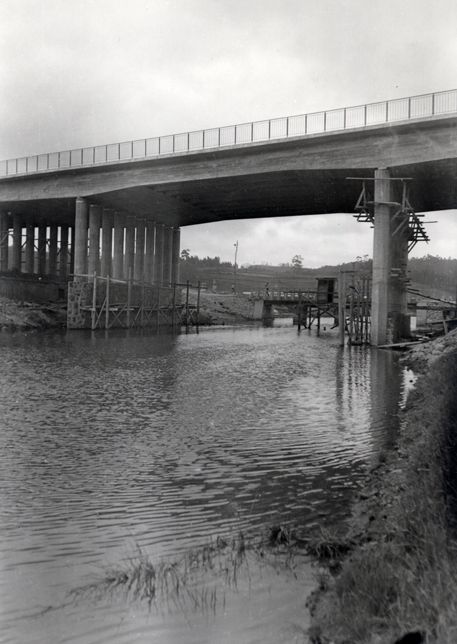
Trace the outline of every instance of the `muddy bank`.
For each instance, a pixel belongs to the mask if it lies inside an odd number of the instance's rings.
[[[204,291],[200,292],[200,324],[207,325],[211,325],[232,324],[241,321],[252,320],[254,311],[254,302],[249,296],[221,294]],[[189,304],[195,308],[197,305],[197,290],[192,290],[189,295]]]
[[[455,332],[412,350],[402,361],[423,371],[408,399],[403,415],[402,429],[394,449],[380,454],[368,473],[354,508],[349,530],[344,541],[349,554],[344,557],[333,556],[320,564],[319,585],[309,603],[313,623],[309,634],[312,644],[393,644],[409,634],[411,639],[403,641],[449,644],[456,641],[457,625],[457,549],[455,544],[457,507],[456,496],[455,452],[457,409],[457,336]]]
[[[36,330],[52,328],[62,328],[66,327],[66,305],[53,303],[48,304],[44,304],[24,302],[18,302],[1,296],[0,301],[0,330],[5,331],[19,331]]]

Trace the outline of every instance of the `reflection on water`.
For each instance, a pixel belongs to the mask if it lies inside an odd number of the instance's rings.
[[[117,605],[115,600],[98,604],[69,604],[58,610],[47,610],[65,604],[67,593],[104,565],[121,562],[138,545],[157,560],[241,529],[247,536],[275,522],[293,523],[305,531],[318,524],[336,528],[347,518],[354,491],[371,457],[392,440],[398,426],[397,411],[404,381],[394,355],[361,347],[339,349],[336,329],[317,334],[286,326],[217,328],[179,336],[120,331],[0,335],[0,347],[4,366],[1,376],[2,431],[0,436],[2,549],[1,604],[4,642],[39,643],[163,642],[167,643],[284,642],[300,641],[295,625],[306,626],[305,591],[313,582],[308,563],[300,562],[296,575],[251,571],[251,584],[229,598],[225,608],[213,616],[149,613],[144,606]]]

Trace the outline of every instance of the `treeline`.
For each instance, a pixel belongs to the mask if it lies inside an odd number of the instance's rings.
[[[244,281],[249,282],[250,275],[255,283],[260,276],[273,280],[288,276],[294,279],[314,278],[320,276],[337,276],[340,271],[363,270],[370,272],[372,268],[372,261],[366,254],[363,258],[357,257],[354,261],[335,265],[329,264],[316,269],[307,268],[294,264],[283,264],[279,266],[274,266],[267,264],[237,266],[237,274],[244,277]],[[408,275],[413,285],[433,291],[445,291],[451,294],[455,294],[457,287],[457,259],[445,258],[437,256],[427,255],[421,258],[411,258],[408,263]],[[192,256],[188,251],[181,251],[181,281],[189,280],[192,284],[198,281],[209,282],[219,273],[227,275],[235,270],[232,262],[222,262],[219,257],[206,257],[201,259],[197,255]],[[227,281],[233,281],[233,277],[227,277]]]

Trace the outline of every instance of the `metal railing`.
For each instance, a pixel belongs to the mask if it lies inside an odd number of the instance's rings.
[[[321,112],[273,119],[171,135],[45,154],[23,157],[0,162],[0,177],[12,176],[75,167],[82,167],[128,160],[134,160],[158,157],[162,155],[176,154],[253,143],[278,140],[299,136],[352,129],[380,124],[457,112],[457,89],[443,92],[435,93]]]

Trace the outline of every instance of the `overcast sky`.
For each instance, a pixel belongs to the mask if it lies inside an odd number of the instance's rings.
[[[0,155],[2,159],[154,136],[360,104],[457,88],[457,0],[266,0],[0,0]],[[294,255],[301,254],[307,267],[352,260],[358,255],[372,254],[372,230],[348,214],[230,222],[182,229],[182,247],[199,256],[214,255],[233,262],[235,241],[239,241],[238,263],[289,262]],[[412,255],[430,254],[457,257],[457,211],[427,215],[440,223],[428,226],[431,244],[418,244]]]

